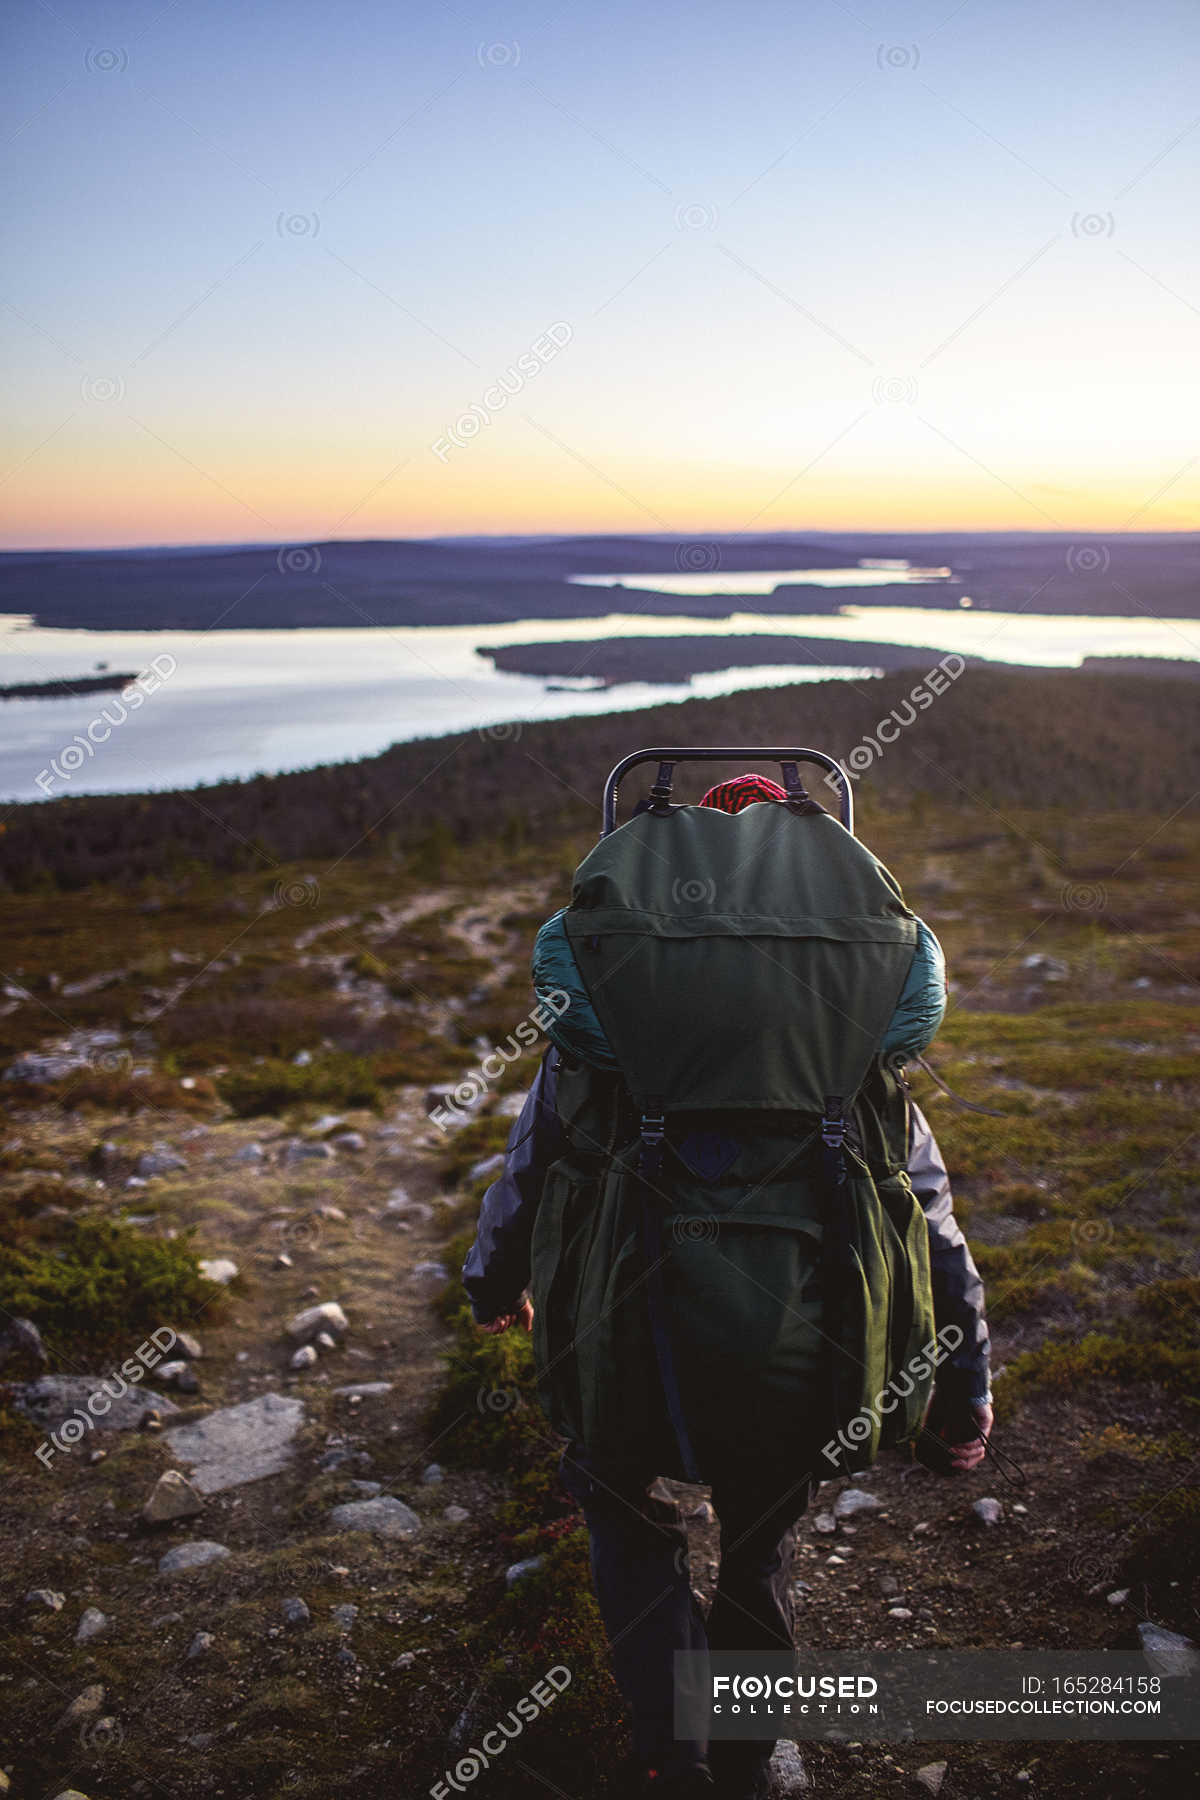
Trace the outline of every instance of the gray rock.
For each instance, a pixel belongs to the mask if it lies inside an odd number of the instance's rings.
[[[103,1634],[111,1626],[112,1620],[96,1607],[87,1607],[81,1617],[75,1635],[75,1642],[80,1644],[89,1642]]]
[[[505,1164],[505,1154],[501,1151],[480,1160],[471,1167],[468,1173],[468,1180],[472,1182],[498,1174],[503,1168]]]
[[[471,1517],[467,1509],[459,1505],[451,1504],[444,1508],[443,1516],[449,1523],[463,1523]]]
[[[89,1797],[80,1790],[74,1788],[70,1788],[60,1792],[55,1798],[55,1800],[89,1800]]]
[[[161,1475],[142,1509],[142,1519],[149,1524],[165,1523],[178,1518],[194,1516],[203,1510],[202,1498],[193,1486],[178,1470],[168,1470]]]
[[[289,1140],[284,1149],[284,1161],[288,1164],[319,1160],[329,1161],[335,1159],[336,1153],[330,1143],[323,1141]]]
[[[227,1286],[237,1278],[239,1272],[237,1264],[229,1258],[215,1258],[213,1259],[200,1259],[198,1265],[201,1275],[218,1286]]]
[[[105,1688],[100,1684],[91,1684],[83,1689],[79,1695],[69,1704],[56,1723],[55,1731],[71,1728],[88,1720],[99,1714],[105,1698]]]
[[[58,1432],[66,1420],[78,1415],[83,1437],[89,1429],[84,1420],[90,1420],[96,1431],[136,1429],[149,1408],[164,1416],[177,1412],[178,1408],[172,1401],[146,1386],[126,1384],[122,1377],[44,1375],[20,1388],[14,1399],[15,1407],[47,1432]],[[116,1386],[125,1390],[114,1395]]]
[[[406,1197],[402,1199],[394,1196],[387,1201],[384,1211],[387,1216],[405,1221],[427,1224],[434,1218],[433,1207],[428,1203]]]
[[[334,1507],[328,1520],[333,1529],[341,1531],[361,1531],[389,1538],[413,1536],[420,1530],[420,1518],[404,1503],[391,1495],[347,1503]]]
[[[371,1480],[355,1479],[350,1482],[351,1487],[361,1498],[373,1498],[379,1495],[382,1491],[383,1484],[379,1481]]]
[[[187,1161],[163,1143],[156,1143],[152,1149],[140,1155],[134,1169],[135,1174],[144,1179],[162,1176],[189,1168]]]
[[[203,1353],[199,1340],[193,1335],[187,1331],[177,1330],[175,1334],[175,1347],[183,1357],[193,1361],[202,1359]]]
[[[332,1140],[337,1149],[351,1153],[360,1153],[366,1150],[366,1140],[360,1132],[351,1130],[337,1134]]]
[[[39,1085],[58,1081],[87,1066],[87,1057],[65,1054],[43,1054],[28,1052],[20,1057],[5,1069],[5,1079],[24,1081]]]
[[[991,1527],[1003,1521],[1003,1506],[997,1499],[989,1497],[982,1497],[973,1502],[972,1509],[974,1516],[987,1526]]]
[[[310,1343],[300,1347],[291,1357],[289,1366],[294,1370],[302,1370],[316,1364],[318,1360],[318,1352]]]
[[[266,1161],[266,1152],[261,1143],[253,1141],[240,1147],[234,1154],[232,1160],[237,1164],[258,1164]]]
[[[336,1350],[338,1346],[335,1338],[326,1330],[320,1330],[313,1341],[315,1346],[319,1350]]]
[[[156,1371],[156,1379],[169,1382],[180,1391],[194,1393],[198,1391],[199,1383],[189,1361],[183,1358],[166,1363],[160,1364]]]
[[[342,1603],[331,1608],[331,1614],[334,1620],[342,1630],[349,1631],[353,1626],[358,1616],[359,1608],[355,1603]]]
[[[837,1521],[833,1513],[828,1511],[824,1511],[814,1516],[813,1527],[816,1532],[823,1534],[831,1534],[837,1531]]]
[[[296,1053],[292,1059],[293,1066],[298,1066],[303,1067],[311,1065],[313,1059],[312,1052],[306,1049],[302,1049]]]
[[[914,1617],[912,1610],[903,1606],[893,1606],[888,1609],[888,1616],[893,1619],[904,1621],[910,1620]]]
[[[417,1262],[411,1273],[410,1279],[414,1281],[427,1281],[433,1283],[443,1283],[450,1279],[449,1272],[443,1263],[433,1260],[425,1260]]]
[[[49,1365],[49,1358],[37,1325],[29,1319],[19,1317],[6,1320],[0,1328],[0,1362],[12,1354],[23,1354],[31,1357],[43,1366]]]
[[[287,1327],[288,1334],[298,1343],[310,1341],[322,1330],[326,1329],[340,1336],[349,1329],[346,1316],[341,1306],[335,1302],[326,1302],[308,1308],[297,1314]]]
[[[1111,1606],[1119,1606],[1124,1604],[1128,1599],[1130,1590],[1126,1588],[1111,1591],[1107,1596],[1107,1603]]]
[[[1047,981],[1062,981],[1070,975],[1069,965],[1061,960],[1042,953],[1034,953],[1025,958],[1022,965],[1026,971],[1040,979]]]
[[[301,1596],[292,1596],[284,1599],[281,1609],[282,1615],[286,1623],[295,1626],[309,1623],[311,1618],[310,1610]]]
[[[770,1789],[772,1800],[793,1800],[793,1796],[810,1792],[811,1782],[798,1747],[792,1739],[785,1738],[778,1741],[770,1762],[769,1773]]]
[[[928,1793],[935,1796],[940,1792],[946,1775],[948,1765],[944,1760],[926,1765],[916,1772],[915,1779]]]
[[[65,1603],[65,1597],[61,1592],[44,1588],[38,1588],[29,1591],[25,1596],[25,1603],[54,1611],[61,1611]]]
[[[166,1553],[158,1562],[158,1573],[169,1574],[203,1567],[227,1557],[232,1553],[227,1547],[209,1540],[193,1540],[180,1545]]]
[[[357,1398],[379,1396],[392,1391],[393,1383],[385,1381],[354,1384],[335,1388],[331,1391],[335,1396]]]
[[[505,1571],[505,1585],[510,1588],[526,1576],[533,1573],[542,1566],[543,1558],[538,1556],[513,1563]]]
[[[173,1456],[193,1465],[192,1482],[199,1492],[206,1495],[224,1491],[282,1472],[290,1463],[294,1439],[305,1421],[305,1408],[301,1398],[268,1392],[253,1400],[214,1411],[201,1420],[177,1426],[164,1435]]]
[[[871,1513],[880,1510],[882,1503],[877,1496],[858,1488],[849,1488],[840,1493],[835,1500],[833,1510],[836,1519],[852,1518],[860,1514]]]
[[[213,1634],[205,1631],[197,1631],[194,1636],[187,1651],[187,1659],[194,1659],[203,1655],[211,1649],[215,1641]]]
[[[423,1483],[427,1485],[434,1485],[442,1482],[444,1478],[444,1471],[439,1463],[433,1462],[426,1466],[421,1478]]]
[[[398,1656],[393,1662],[391,1666],[394,1669],[398,1669],[402,1670],[411,1668],[415,1664],[416,1658],[413,1652],[405,1652]]]
[[[1190,1638],[1151,1622],[1143,1621],[1138,1626],[1142,1652],[1151,1669],[1162,1676],[1194,1679],[1200,1672],[1200,1651]]]

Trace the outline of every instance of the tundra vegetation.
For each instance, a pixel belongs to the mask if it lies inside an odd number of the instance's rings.
[[[586,1533],[555,1477],[556,1449],[533,1395],[528,1340],[477,1334],[456,1272],[534,1057],[507,1060],[484,1084],[470,1079],[531,1011],[527,957],[537,923],[568,897],[571,871],[594,837],[602,774],[633,743],[786,737],[848,752],[908,690],[903,676],[848,689],[834,683],[398,748],[369,762],[182,795],[102,797],[11,810],[6,818],[0,1061],[0,1321],[31,1319],[45,1354],[11,1331],[1,1340],[0,1435],[4,1457],[0,1763],[18,1794],[75,1788],[95,1799],[421,1794],[555,1664],[572,1681],[478,1781],[480,1798],[541,1791],[599,1800],[621,1719],[588,1579]],[[890,1459],[859,1480],[883,1505],[826,1535],[806,1527],[796,1562],[800,1631],[813,1648],[979,1645],[1137,1648],[1139,1622],[1194,1635],[1200,1513],[1196,1069],[1200,1032],[1200,827],[1193,808],[1200,744],[1186,683],[1069,674],[1022,677],[969,669],[856,784],[861,830],[947,947],[951,1009],[929,1059],[940,1077],[989,1113],[961,1111],[912,1070],[953,1175],[958,1211],[988,1284],[1000,1442],[1028,1479],[1011,1491],[992,1468],[958,1484]],[[1044,1796],[1174,1794],[1192,1763],[1185,1744],[806,1745],[814,1784],[834,1797],[907,1793],[918,1768],[948,1760],[947,1792],[1003,1793],[1025,1774]],[[196,1514],[149,1524],[145,1500],[178,1460],[166,1441],[172,1426],[270,1395],[300,1399],[304,1416],[281,1470],[201,1497]],[[47,1427],[21,1410],[24,1384],[43,1375],[109,1378],[160,1325],[200,1340],[190,1382],[145,1375],[161,1413],[39,1460]],[[364,1482],[412,1510],[420,1528],[392,1539],[333,1523],[334,1508],[371,1499]],[[297,1365],[296,1315],[338,1302],[349,1321]],[[701,1511],[690,1522],[694,1585],[711,1592],[714,1528]],[[176,1575],[158,1570],[166,1550],[216,1541],[229,1555]],[[482,1088],[449,1131],[431,1122],[438,1088]],[[971,1509],[981,1495],[1001,1500],[1001,1522],[986,1527]],[[86,1608],[108,1623],[76,1641]]]

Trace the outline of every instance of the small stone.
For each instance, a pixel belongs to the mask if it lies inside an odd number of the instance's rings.
[[[143,1153],[138,1159],[134,1171],[137,1176],[144,1179],[162,1176],[174,1172],[186,1170],[188,1165],[185,1159],[174,1152],[166,1144],[158,1143],[149,1151]]]
[[[915,1780],[930,1794],[936,1796],[940,1791],[944,1781],[948,1765],[944,1760],[926,1765],[916,1772]]]
[[[310,1610],[303,1598],[299,1596],[292,1596],[284,1599],[281,1608],[282,1615],[286,1623],[290,1625],[300,1625],[309,1623],[311,1618]]]
[[[687,1517],[690,1521],[700,1524],[711,1524],[715,1522],[715,1512],[709,1500],[701,1500],[687,1512]]]
[[[395,1669],[399,1669],[404,1670],[412,1667],[416,1660],[414,1653],[410,1652],[404,1652],[395,1659],[391,1666]]]
[[[66,1790],[62,1790],[55,1798],[55,1800],[88,1800],[88,1796],[81,1791],[74,1788],[71,1788]],[[101,1720],[100,1724],[106,1723]]]
[[[833,1510],[835,1518],[840,1519],[852,1518],[860,1514],[878,1511],[883,1506],[878,1497],[864,1490],[856,1488],[849,1488],[840,1493],[835,1500]]]
[[[266,1153],[261,1143],[254,1141],[242,1146],[235,1152],[232,1160],[239,1164],[255,1164],[264,1162],[266,1158]]]
[[[44,1588],[37,1588],[29,1591],[24,1597],[27,1604],[38,1606],[55,1612],[61,1611],[65,1603],[65,1596],[60,1592]]]
[[[366,1140],[359,1131],[346,1131],[339,1134],[333,1138],[332,1142],[338,1149],[351,1153],[359,1153],[366,1150]]]
[[[1107,1603],[1111,1606],[1116,1606],[1123,1605],[1128,1599],[1130,1590],[1127,1587],[1110,1592],[1107,1596]]]
[[[317,1216],[324,1220],[336,1222],[345,1222],[347,1215],[342,1209],[335,1205],[329,1204],[323,1204],[317,1207]]]
[[[205,1631],[197,1631],[194,1636],[187,1651],[187,1658],[194,1659],[203,1655],[211,1649],[215,1640],[213,1634]]]
[[[361,1383],[333,1388],[332,1393],[336,1396],[350,1398],[352,1402],[367,1397],[376,1397],[391,1392],[393,1383],[385,1381]]]
[[[505,1577],[506,1587],[511,1587],[528,1575],[533,1573],[542,1566],[543,1558],[539,1556],[518,1561],[505,1569]]]
[[[158,1573],[169,1574],[205,1566],[228,1557],[231,1553],[227,1547],[210,1540],[193,1540],[178,1546],[164,1555],[158,1563]]]
[[[180,1359],[160,1364],[156,1372],[156,1379],[171,1383],[181,1391],[190,1392],[198,1391],[199,1384],[188,1360]]]
[[[450,1523],[461,1523],[467,1521],[471,1515],[467,1509],[459,1505],[451,1504],[444,1509],[443,1516]]]
[[[239,1272],[237,1264],[228,1258],[217,1258],[215,1259],[201,1259],[198,1264],[200,1272],[205,1278],[219,1286],[227,1286],[237,1278]]]
[[[289,1269],[294,1266],[293,1260],[289,1254],[285,1252],[281,1252],[275,1257],[274,1266],[281,1269]]]
[[[182,1356],[190,1360],[200,1360],[203,1355],[202,1347],[198,1339],[190,1333],[185,1331],[175,1331],[175,1346]]]
[[[88,1607],[82,1615],[75,1634],[75,1642],[80,1644],[90,1642],[104,1633],[112,1623],[111,1619],[96,1607]]]
[[[404,1503],[391,1495],[348,1503],[334,1507],[329,1516],[329,1526],[338,1531],[361,1531],[388,1538],[412,1536],[420,1531],[420,1518]]]
[[[427,1281],[433,1283],[443,1283],[450,1279],[449,1271],[442,1262],[434,1260],[423,1260],[415,1264],[410,1277],[411,1281]]]
[[[100,1712],[105,1696],[105,1690],[102,1684],[92,1684],[85,1688],[81,1692],[68,1706],[58,1720],[55,1729],[60,1730],[73,1727],[90,1719]]]
[[[349,1631],[354,1624],[359,1612],[358,1605],[351,1603],[343,1603],[331,1607],[332,1617],[342,1630]]]
[[[1003,1506],[997,1499],[989,1497],[982,1497],[974,1502],[972,1506],[972,1512],[982,1523],[989,1527],[999,1524],[1003,1518]]]
[[[291,1140],[286,1145],[284,1151],[284,1159],[287,1164],[294,1164],[299,1162],[321,1160],[326,1161],[335,1160],[336,1153],[332,1145],[324,1141]]]
[[[183,1474],[176,1470],[168,1470],[161,1475],[142,1509],[142,1519],[149,1524],[164,1523],[182,1517],[194,1516],[203,1510],[203,1499]]]
[[[879,1578],[878,1585],[881,1592],[886,1596],[893,1596],[901,1592],[901,1585],[897,1578],[885,1574]]]
[[[837,1521],[833,1513],[826,1511],[816,1515],[813,1522],[814,1530],[822,1534],[831,1534],[837,1531]]]
[[[326,1330],[322,1330],[317,1333],[314,1342],[318,1349],[333,1350],[337,1348],[336,1339]]]
[[[342,1307],[336,1302],[327,1302],[302,1310],[295,1316],[287,1327],[288,1334],[297,1342],[310,1341],[322,1328],[338,1335],[344,1334],[348,1329],[348,1322]]]
[[[777,1743],[769,1765],[770,1790],[774,1800],[794,1800],[795,1796],[808,1793],[811,1787],[811,1781],[798,1746],[791,1738],[782,1738]]]
[[[1200,1652],[1190,1638],[1150,1622],[1141,1622],[1138,1627],[1142,1653],[1152,1669],[1157,1673],[1169,1677],[1194,1678],[1200,1671]]]
[[[357,1494],[364,1498],[373,1498],[382,1493],[383,1484],[376,1480],[355,1479],[351,1481],[350,1486]]]
[[[290,1360],[290,1367],[294,1370],[301,1370],[315,1365],[318,1360],[317,1350],[310,1344],[299,1347],[292,1356]]]
[[[911,1609],[903,1606],[895,1606],[888,1609],[888,1616],[894,1619],[903,1621],[910,1620],[914,1617]]]
[[[421,1478],[423,1483],[427,1485],[433,1485],[442,1482],[444,1478],[443,1468],[438,1463],[434,1462],[426,1466]]]
[[[840,1567],[845,1566],[846,1558],[834,1552],[826,1558],[826,1565],[832,1567]]]
[[[1012,1505],[1011,1511],[1015,1514],[1024,1516],[1028,1514],[1028,1509],[1026,1505],[1020,1502],[1017,1502]]]
[[[88,1459],[89,1465],[94,1466],[106,1459],[108,1452],[103,1449],[96,1449],[90,1453]]]

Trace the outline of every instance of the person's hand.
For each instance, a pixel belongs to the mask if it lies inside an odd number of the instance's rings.
[[[977,1437],[964,1443],[950,1446],[950,1461],[955,1470],[969,1472],[982,1462],[986,1453],[985,1444]],[[990,1434],[993,1422],[993,1407],[983,1402],[972,1407],[979,1431],[986,1439]]]
[[[516,1311],[500,1315],[490,1321],[477,1325],[480,1331],[490,1334],[499,1334],[515,1325],[519,1325],[526,1333],[532,1333],[533,1307],[531,1300],[526,1297]]]

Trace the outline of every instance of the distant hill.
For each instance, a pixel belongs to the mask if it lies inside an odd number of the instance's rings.
[[[843,604],[957,607],[965,595],[978,610],[1200,618],[1200,534],[1120,534],[1106,543],[1065,534],[810,534],[410,540],[107,551],[34,551],[0,554],[0,613],[32,614],[41,625],[106,630],[223,629],[474,624],[533,617],[592,617],[616,610],[721,618],[739,609],[736,598],[637,593],[636,603],[616,590],[573,584],[571,575],[669,575],[855,566],[863,558],[950,567],[954,579],[935,585],[835,589],[794,585],[752,601],[753,611],[831,613]]]

